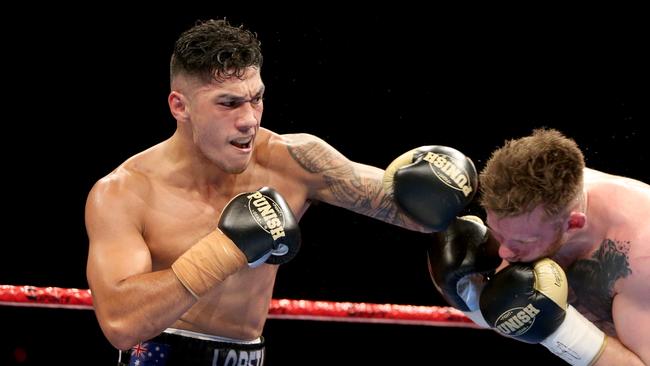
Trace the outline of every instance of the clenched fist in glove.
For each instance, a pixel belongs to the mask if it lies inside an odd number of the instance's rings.
[[[480,300],[480,309],[488,324],[504,335],[529,343],[540,343],[571,365],[590,365],[596,360],[604,348],[605,334],[567,303],[568,289],[567,277],[561,267],[551,259],[545,258],[532,263],[513,263],[496,274],[483,289]]]
[[[432,242],[428,249],[429,270],[435,286],[450,305],[462,311],[477,324],[484,327],[488,327],[479,310],[479,297],[488,275],[492,274],[502,261],[498,254],[498,243],[491,235],[488,228],[482,223],[481,219],[475,216],[464,216],[453,221],[447,230],[434,234]]]
[[[194,245],[177,259],[172,265],[172,269],[179,280],[194,297],[198,298],[229,276],[245,266],[256,267],[264,263],[279,264],[287,262],[296,255],[300,246],[301,236],[297,221],[284,198],[276,191],[266,186],[255,191],[243,193],[236,196],[224,207],[217,228]]]
[[[424,146],[405,153],[393,161],[386,170],[384,176],[384,187],[386,192],[393,195],[398,206],[415,221],[435,231],[444,231],[451,222],[467,205],[475,195],[478,183],[476,169],[471,160],[459,151],[449,147],[441,146]]]

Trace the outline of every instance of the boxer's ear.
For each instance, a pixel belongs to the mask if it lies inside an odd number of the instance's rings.
[[[586,216],[583,212],[572,211],[567,221],[566,226],[566,231],[576,230],[579,229],[583,228],[586,222]]]
[[[184,95],[177,91],[172,91],[168,97],[168,102],[170,110],[175,119],[179,121],[183,121],[186,120],[188,115],[187,110],[187,101]]]

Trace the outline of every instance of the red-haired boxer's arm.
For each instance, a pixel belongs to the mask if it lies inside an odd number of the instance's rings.
[[[498,254],[498,243],[492,236],[489,229],[485,226],[480,218],[473,216],[464,216],[454,220],[445,231],[433,234],[431,243],[428,249],[429,272],[435,286],[449,304],[462,311],[479,326],[489,327],[481,314],[479,307],[479,298],[488,276],[493,274],[502,262]]]
[[[190,295],[171,270],[152,272],[152,262],[150,253],[143,237],[143,226],[140,217],[142,199],[139,195],[146,186],[144,182],[128,182],[118,174],[113,175],[98,182],[89,193],[85,211],[86,227],[89,238],[89,253],[87,267],[87,276],[94,300],[95,312],[101,327],[108,340],[118,349],[127,349],[139,341],[152,338],[173,323],[195,303],[195,298]]]
[[[606,345],[606,335],[567,302],[568,282],[562,268],[551,259],[542,259],[532,263],[512,263],[490,279],[481,293],[480,302],[481,313],[489,325],[502,334],[529,343],[539,343],[571,365],[589,366],[594,364],[602,355]]]
[[[574,308],[566,303],[566,278],[561,268],[548,258],[531,264],[519,263],[513,264],[495,275],[484,290],[481,299],[481,309],[485,318],[497,330],[509,336],[531,343],[540,343],[572,365],[614,366],[619,365],[641,366],[649,364],[650,314],[648,307],[650,297],[648,289],[650,267],[647,258],[639,260],[631,259],[632,274],[619,289],[619,293],[614,298],[612,309],[616,335],[607,336]],[[513,319],[517,311],[511,312],[513,308],[524,309],[519,322]]]
[[[622,287],[613,299],[612,314],[616,332],[616,338],[610,337],[603,353],[595,366],[622,365],[650,365],[650,307],[650,256],[641,258],[630,258],[631,274]]]

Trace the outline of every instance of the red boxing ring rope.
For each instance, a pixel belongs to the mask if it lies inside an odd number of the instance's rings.
[[[269,319],[287,319],[348,322],[402,324],[436,326],[461,327],[479,328],[459,310],[449,307],[383,304],[340,302],[280,299],[272,299],[269,311]],[[35,307],[44,307],[93,310],[91,290],[70,288],[0,285],[0,305]]]

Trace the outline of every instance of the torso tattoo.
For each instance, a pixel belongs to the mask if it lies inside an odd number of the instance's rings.
[[[632,272],[628,260],[629,242],[616,242],[610,239],[605,239],[598,250],[589,258],[579,259],[568,268],[567,273],[570,285],[576,297],[570,302],[580,311],[588,311],[590,320],[607,333],[611,335],[615,334],[612,315],[612,305],[614,294],[614,286],[616,281],[626,277]]]

